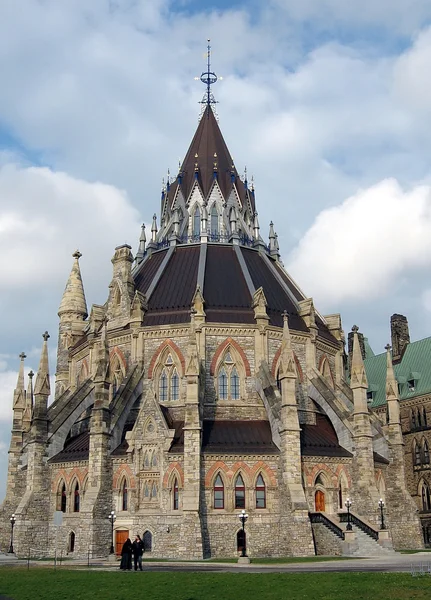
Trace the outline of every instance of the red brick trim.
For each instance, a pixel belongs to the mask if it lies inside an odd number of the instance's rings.
[[[168,345],[171,349],[177,356],[180,362],[182,369],[181,375],[184,376],[185,368],[185,359],[183,354],[179,347],[170,339],[168,339],[161,344],[154,354],[151,360],[148,372],[148,376],[150,379],[153,377],[153,373],[155,365],[160,355]]]
[[[114,357],[114,355],[118,356],[118,357],[124,368],[124,371],[126,374],[127,370],[127,362],[123,353],[116,345],[111,351],[109,357],[109,362],[111,363]]]
[[[178,476],[179,481],[179,485],[182,489],[184,486],[184,474],[182,466],[179,462],[175,462],[170,464],[164,476],[163,481],[163,488],[167,489],[169,485],[169,481],[173,473],[176,472]]]
[[[211,363],[210,370],[210,375],[214,376],[217,363],[220,356],[230,344],[240,355],[244,365],[246,373],[246,376],[251,376],[251,371],[249,362],[244,352],[244,351],[238,343],[230,337],[229,337],[219,345],[215,353]]]
[[[262,472],[267,476],[264,479],[267,486],[269,484],[274,487],[278,484],[274,473],[272,469],[263,461],[259,461],[254,465],[253,470],[253,481],[252,485],[255,486],[258,474]]]
[[[281,345],[280,347],[277,351],[272,362],[272,364],[271,371],[275,379],[276,375],[277,365],[281,355]],[[302,383],[304,382],[304,378],[302,369],[296,354],[293,351],[293,354],[297,371],[297,373],[299,377],[299,381]]]
[[[117,469],[113,477],[113,483],[112,485],[113,489],[118,489],[122,479],[124,475],[128,481],[128,483],[130,488],[136,488],[136,481],[132,471],[128,465],[120,465]]]
[[[205,477],[205,488],[211,488],[212,484],[215,474],[221,470],[224,474],[224,483],[225,485],[229,483],[232,475],[232,473],[225,463],[221,461],[217,461],[214,465],[211,466],[207,473]]]

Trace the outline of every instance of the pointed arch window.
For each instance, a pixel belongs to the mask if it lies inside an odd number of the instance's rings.
[[[79,484],[77,481],[74,488],[73,499],[73,512],[80,512],[80,493]]]
[[[424,464],[428,464],[430,463],[430,459],[429,448],[428,444],[426,440],[424,440],[423,445],[423,462]]]
[[[127,482],[128,481],[124,480],[122,488],[122,509],[123,511],[127,511],[128,509],[128,493]]]
[[[196,206],[193,217],[193,237],[198,237],[200,236],[201,226],[201,220],[200,211],[198,206]]]
[[[266,488],[265,483],[261,474],[260,473],[256,481],[255,493],[256,497],[256,508],[266,508]]]
[[[423,426],[426,427],[427,427],[427,419],[426,410],[424,406],[423,411]]]
[[[179,508],[179,492],[178,481],[175,477],[173,488],[173,508],[174,510],[178,510]]]
[[[416,429],[416,418],[415,411],[413,410],[411,410],[411,423],[412,429]]]
[[[415,439],[414,444],[414,462],[415,466],[420,466],[421,464],[421,452],[420,448]]]
[[[219,473],[215,479],[213,491],[214,495],[214,509],[224,509],[224,486],[223,481]]]
[[[421,428],[422,426],[422,418],[421,411],[419,408],[417,411],[417,424],[418,428]]]
[[[422,485],[422,510],[427,511],[431,510],[431,498],[430,491],[429,487],[427,483],[423,482]]]
[[[179,377],[176,368],[174,368],[172,372],[171,381],[171,397],[173,401],[175,401],[179,400]]]
[[[151,499],[153,500],[157,499],[158,493],[157,483],[156,485],[155,481],[152,486],[151,493]]]
[[[159,400],[162,401],[167,401],[168,397],[168,377],[165,369],[163,369],[161,375],[160,374],[159,387]]]
[[[228,382],[226,370],[222,368],[219,373],[218,380],[218,384],[219,392],[218,394],[220,399],[225,400],[228,398]]]
[[[213,204],[210,215],[210,232],[212,237],[215,238],[218,236],[219,232],[219,221],[218,212],[215,204]]]
[[[159,402],[174,401],[178,401],[180,398],[180,380],[177,368],[170,352],[167,357],[159,377]]]
[[[241,381],[238,368],[233,359],[230,349],[228,349],[224,356],[223,360],[220,364],[217,377],[218,397],[219,400],[239,400],[241,396]]]
[[[62,482],[58,489],[57,494],[57,496],[56,509],[65,513],[66,511],[67,494],[66,493],[66,486],[64,482]]]
[[[236,478],[235,485],[235,509],[241,509],[245,508],[245,487],[243,479],[240,473]]]

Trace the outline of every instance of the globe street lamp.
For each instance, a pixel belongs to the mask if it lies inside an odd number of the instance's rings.
[[[114,546],[114,523],[116,519],[115,511],[111,511],[111,512],[108,517],[109,522],[110,520],[111,526],[111,543],[110,554],[114,554],[115,553]]]
[[[385,529],[384,515],[384,511],[385,503],[381,497],[378,504],[380,510],[380,514],[381,520],[380,529],[383,530]]]
[[[239,515],[238,516],[240,520],[242,525],[243,539],[243,543],[241,556],[245,557],[247,556],[246,551],[246,541],[245,528],[245,524],[248,518],[248,515],[244,509],[243,509]]]
[[[14,553],[13,542],[13,534],[14,526],[16,521],[15,514],[12,514],[11,518],[10,516],[11,530],[10,545],[8,553]]]
[[[345,502],[345,505],[347,509],[347,523],[346,530],[348,531],[352,531],[351,517],[350,510],[350,509],[352,505],[352,502],[348,497]]]

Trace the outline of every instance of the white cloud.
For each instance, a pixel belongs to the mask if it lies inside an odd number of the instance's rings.
[[[419,186],[409,190],[403,190],[396,180],[390,179],[364,190],[347,199],[340,205],[322,211],[292,253],[287,262],[287,267],[316,298],[326,303],[336,304],[347,299],[366,302],[369,306],[370,300],[383,296],[399,277],[410,277],[416,269],[431,266],[431,187]]]

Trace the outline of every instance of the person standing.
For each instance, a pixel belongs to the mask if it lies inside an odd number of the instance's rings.
[[[142,558],[144,547],[143,543],[139,535],[137,535],[133,543],[134,568],[135,571],[137,571],[138,564],[141,571],[143,570],[142,565]]]
[[[120,570],[132,570],[132,552],[133,546],[130,538],[127,538],[123,545],[121,553],[122,559],[121,557]]]

